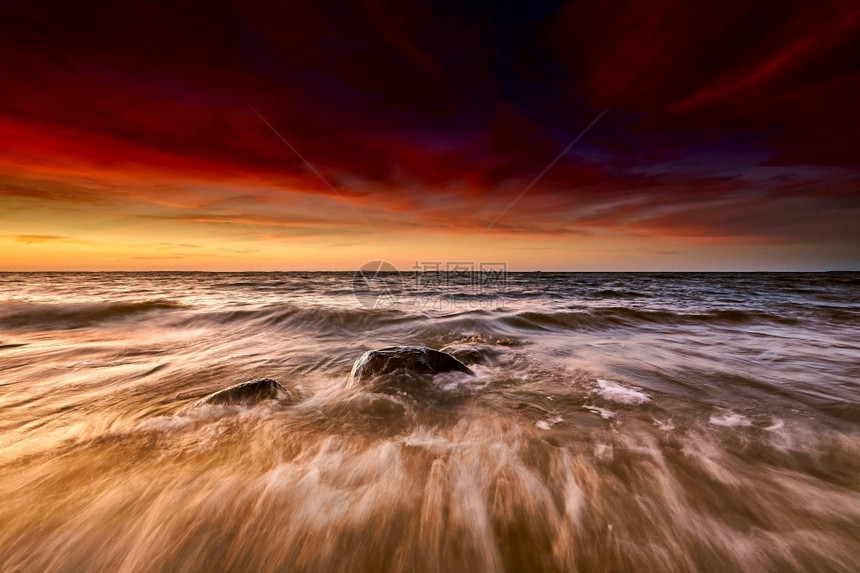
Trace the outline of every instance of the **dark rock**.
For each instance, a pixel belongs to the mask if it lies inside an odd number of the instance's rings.
[[[240,404],[249,405],[265,400],[276,400],[283,404],[290,404],[295,399],[295,395],[275,380],[268,378],[261,378],[234,385],[209,395],[196,402],[195,406],[206,404]]]
[[[362,389],[375,394],[385,394],[409,397],[408,404],[439,406],[445,404],[455,404],[471,395],[474,390],[473,385],[464,378],[475,376],[473,372],[461,362],[449,354],[428,348],[400,346],[384,348],[367,352],[356,361],[348,380],[348,386],[360,385]]]
[[[360,357],[354,364],[349,377],[349,384],[355,384],[371,379],[399,373],[407,375],[434,375],[447,372],[460,372],[471,375],[475,374],[467,366],[449,354],[425,347],[395,346],[369,351]]]

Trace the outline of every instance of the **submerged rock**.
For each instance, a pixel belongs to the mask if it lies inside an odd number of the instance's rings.
[[[458,372],[473,375],[473,371],[450,354],[425,347],[398,346],[368,351],[355,362],[348,380],[349,385],[361,383],[380,378],[386,379],[390,381],[407,379],[411,380],[448,372]]]
[[[215,404],[219,405],[230,404],[253,404],[265,400],[276,400],[283,404],[291,404],[295,397],[293,393],[276,381],[269,378],[261,378],[234,385],[209,395],[198,401],[193,405]]]

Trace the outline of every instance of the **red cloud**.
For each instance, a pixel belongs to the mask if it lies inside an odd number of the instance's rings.
[[[191,222],[336,225],[337,217],[308,218],[307,204],[289,212],[293,191],[320,195],[320,206],[340,201],[250,110],[253,105],[352,203],[392,228],[473,232],[490,222],[606,105],[612,109],[577,146],[544,177],[495,229],[507,233],[582,233],[596,228],[690,236],[764,235],[855,239],[845,223],[858,213],[859,119],[855,101],[860,98],[860,10],[850,2],[774,4],[762,0],[730,6],[673,0],[598,3],[569,1],[554,12],[522,20],[471,4],[436,11],[420,5],[387,6],[371,0],[332,13],[311,2],[292,2],[272,7],[187,2],[167,9],[140,2],[95,2],[83,7],[35,1],[5,8],[0,29],[0,177],[0,200],[62,201],[106,205],[147,201],[184,210],[171,215]],[[828,213],[832,230],[793,214],[795,210]],[[209,186],[235,187],[229,207]],[[707,166],[689,167],[696,153],[712,158]],[[738,163],[726,150],[758,159]],[[261,214],[262,207],[285,212]]]

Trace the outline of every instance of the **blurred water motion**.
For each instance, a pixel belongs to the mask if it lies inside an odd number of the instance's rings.
[[[376,311],[357,304],[348,273],[215,274],[202,273],[6,274],[0,274],[0,565],[2,571],[281,571],[860,571],[860,408],[860,277],[856,274],[510,274],[506,287],[472,296],[457,289],[408,293],[397,305]],[[453,399],[426,401],[407,394],[378,394],[343,383],[353,361],[366,350],[396,344],[423,345],[460,354],[478,375],[437,382]],[[201,397],[235,383],[262,376],[274,378],[302,396],[296,403],[190,407]]]

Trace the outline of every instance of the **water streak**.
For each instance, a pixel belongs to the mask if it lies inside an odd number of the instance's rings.
[[[483,294],[504,300],[491,308],[436,308],[413,305],[409,294],[388,310],[366,310],[351,296],[349,273],[164,273],[3,274],[0,282],[0,571],[215,571],[595,571],[860,571],[860,407],[857,400],[860,375],[860,277],[856,274],[512,274],[506,288]],[[439,376],[438,387],[451,400],[427,400],[407,394],[380,394],[344,383],[352,362],[366,350],[397,344],[425,345],[455,352],[476,371],[468,380]],[[259,377],[273,377],[296,394],[292,403],[194,405],[200,398],[232,384]],[[481,300],[454,288],[462,300]]]

